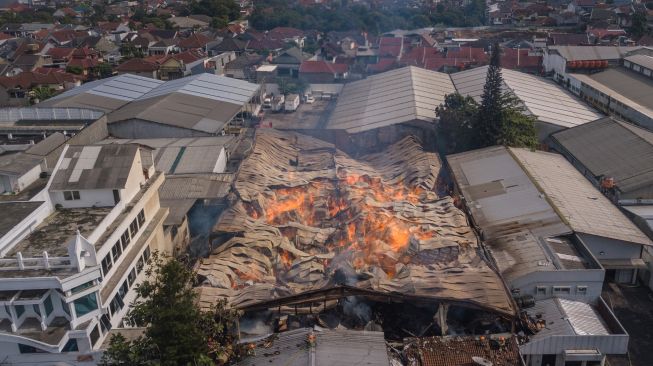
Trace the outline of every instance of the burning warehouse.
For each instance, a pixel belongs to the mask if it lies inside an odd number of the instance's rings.
[[[318,324],[329,327],[341,325],[351,329],[383,329],[387,336],[405,337],[425,335],[462,334],[507,331],[515,309],[504,284],[497,274],[485,261],[476,236],[463,212],[456,207],[452,198],[438,191],[441,165],[436,154],[425,152],[415,138],[408,137],[388,147],[383,153],[367,155],[355,160],[326,142],[300,134],[259,130],[252,153],[242,164],[235,182],[231,206],[218,219],[212,239],[213,252],[198,264],[198,274],[202,282],[199,289],[201,307],[210,308],[218,298],[226,298],[232,306],[260,315],[268,314],[267,322],[280,318],[288,315],[297,318],[297,327]],[[413,325],[401,319],[413,319]],[[306,318],[314,322],[306,325]]]

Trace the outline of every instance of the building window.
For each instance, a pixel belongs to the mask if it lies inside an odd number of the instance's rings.
[[[137,218],[139,226],[142,227],[145,221],[145,218],[144,211],[142,208],[137,217]]]
[[[96,325],[90,334],[91,344],[93,347],[96,344],[100,337],[100,334],[99,327]]]
[[[71,289],[71,293],[74,294],[80,293],[81,292],[85,290],[94,286],[94,285],[93,281],[90,281],[78,286]]]
[[[68,315],[70,315],[69,305],[65,302],[63,298],[62,297],[61,302],[62,308],[64,312]]]
[[[587,286],[577,286],[576,291],[577,294],[580,295],[584,296],[587,295],[588,290]]]
[[[128,276],[128,280],[130,288],[133,286],[136,280],[137,275],[136,274],[136,270],[134,267],[130,272]]]
[[[144,266],[144,258],[142,257],[141,256],[138,260],[136,267],[137,268],[137,272],[140,273],[142,270]]]
[[[126,279],[121,286],[118,291],[118,294],[121,299],[124,299],[129,289],[128,281]]]
[[[15,308],[16,313],[17,317],[18,318],[19,318],[24,314],[25,310],[25,309],[24,305],[16,305]]]
[[[35,313],[39,316],[41,316],[41,313],[40,308],[38,304],[33,304],[33,308]]]
[[[124,303],[120,297],[116,295],[112,300],[110,304],[110,311],[112,316],[113,316],[124,307]]]
[[[48,317],[53,311],[53,305],[51,297],[51,295],[48,295],[44,301],[44,305],[46,317]]]
[[[68,201],[75,200],[80,200],[80,192],[78,191],[65,191],[63,192],[64,198],[64,200]]]
[[[22,344],[18,343],[19,351],[21,354],[38,353],[48,353],[44,351],[39,349],[32,346]]]
[[[547,287],[543,286],[537,286],[536,289],[536,295],[542,295],[542,296],[547,294]]]
[[[553,294],[570,294],[571,292],[571,288],[568,286],[554,286],[553,289]]]
[[[62,352],[77,352],[78,350],[78,346],[77,339],[72,338],[74,339],[69,339],[69,340],[64,347],[63,346]]]
[[[102,266],[103,276],[106,276],[111,268],[112,268],[113,263],[112,260],[111,255],[107,254],[102,261]]]
[[[75,310],[77,317],[80,317],[98,309],[97,298],[95,293],[91,293],[78,299],[73,302]]]
[[[104,334],[112,329],[112,326],[109,318],[107,314],[105,314],[101,317],[100,322],[101,328],[103,332]]]
[[[115,263],[122,253],[122,249],[120,243],[121,242],[116,242],[112,248],[112,255],[114,263]]]
[[[121,237],[122,246],[123,248],[127,248],[128,244],[129,244],[131,239],[130,237],[129,230],[125,230]]]
[[[129,228],[131,233],[131,236],[134,237],[138,233],[139,227],[138,222],[136,217],[130,224]]]
[[[146,263],[149,261],[151,254],[151,252],[149,246],[144,250],[143,257]]]

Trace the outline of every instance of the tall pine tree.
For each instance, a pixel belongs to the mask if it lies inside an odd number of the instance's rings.
[[[481,104],[478,111],[477,121],[474,125],[474,132],[475,137],[471,142],[478,147],[484,147],[494,145],[501,139],[502,130],[503,104],[504,104],[502,88],[503,80],[500,65],[500,47],[498,43],[495,43],[492,48],[490,63],[487,73]]]

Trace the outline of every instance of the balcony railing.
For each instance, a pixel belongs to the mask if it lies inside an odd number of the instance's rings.
[[[20,252],[18,252],[15,258],[6,258],[0,259],[0,271],[32,270],[47,269],[61,269],[76,268],[69,257],[49,257],[47,252],[43,252],[43,257],[32,257],[24,258]]]

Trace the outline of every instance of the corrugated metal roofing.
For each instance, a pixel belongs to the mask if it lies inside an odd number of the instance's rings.
[[[369,77],[366,79],[346,84],[338,98],[337,104],[329,119],[327,129],[343,129],[350,133],[357,133],[377,128],[416,120],[431,121],[435,120],[435,108],[444,101],[444,96],[455,91],[449,75],[413,67],[405,67]]]
[[[383,332],[339,330],[329,330],[313,331],[309,328],[304,328],[276,334],[271,346],[266,349],[262,342],[256,342],[255,355],[245,359],[237,365],[244,366],[264,365],[303,366],[310,365],[323,366],[364,365],[377,366],[389,366],[390,364]],[[316,335],[315,348],[309,347],[307,342],[308,336],[312,332]]]
[[[124,74],[104,79],[93,81],[72,89],[40,103],[38,107],[65,107],[84,108],[107,112],[112,111],[141,96],[164,83],[163,81],[129,74]]]
[[[631,51],[644,48],[640,46],[631,47],[609,46],[549,46],[548,48],[550,53],[558,53],[568,61],[581,60],[617,60],[623,57],[627,53]]]
[[[581,302],[564,299],[557,299],[566,315],[571,326],[575,333],[579,335],[606,335],[610,334],[603,320],[600,316],[597,311],[592,308],[589,304]]]
[[[156,169],[168,174],[222,173],[222,171],[217,171],[217,163],[222,153],[222,149],[230,147],[235,141],[234,136],[216,136],[211,137],[171,138],[143,139],[117,139],[111,138],[103,140],[98,144],[136,144],[149,146],[155,150],[152,152],[155,162]]]
[[[504,83],[503,90],[512,92],[523,104],[529,112],[537,117],[539,121],[568,128],[586,123],[601,118],[601,114],[589,107],[567,91],[550,80],[513,70],[502,69]],[[488,66],[484,66],[459,72],[450,75],[459,94],[472,96],[476,101],[480,102],[486,79]]]
[[[652,70],[653,70],[653,57],[646,55],[635,55],[624,58],[623,59]]]
[[[125,188],[128,177],[139,147],[135,144],[124,145],[69,146],[58,169],[54,172],[51,182],[50,189],[55,191],[89,189],[121,189]]]
[[[29,154],[41,156],[46,156],[59,147],[67,140],[66,136],[60,132],[55,132],[41,141],[24,151]]]
[[[601,72],[589,75],[581,74],[571,74],[571,76],[613,98],[618,100],[636,110],[653,118],[653,81],[649,78],[645,76],[623,68],[612,68]]]
[[[511,152],[532,179],[541,189],[572,229],[577,232],[646,245],[653,245],[650,239],[639,229],[616,207],[571,165],[562,155],[538,151],[510,148]]]
[[[186,175],[175,175],[167,176],[159,191],[160,199],[165,200],[190,199],[217,199],[225,197],[229,192],[231,188],[231,184],[234,179],[234,174],[190,174]]]
[[[9,108],[4,108],[0,109],[0,121],[7,121],[16,122],[24,120],[44,120],[49,121],[58,120],[68,121],[66,120],[78,121],[95,120],[101,117],[104,113],[96,110],[77,108],[56,108],[40,107],[44,104],[39,104],[39,107]]]
[[[571,156],[589,170],[594,177],[612,177],[620,191],[626,193],[647,186],[653,185],[653,132],[625,122],[617,121],[611,118],[605,118],[600,120],[553,134],[552,139],[562,146]]]
[[[242,106],[252,98],[259,89],[259,85],[232,78],[204,73],[166,82],[154,89],[138,97],[139,100],[143,100],[173,93],[181,93]]]

